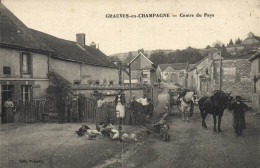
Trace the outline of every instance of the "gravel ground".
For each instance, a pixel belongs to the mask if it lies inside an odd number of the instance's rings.
[[[69,124],[57,124],[53,123],[44,124],[38,123],[36,124],[5,124],[0,126],[0,167],[6,168],[13,167],[13,168],[20,167],[29,168],[27,167],[48,168],[61,167],[65,168],[74,167],[94,167],[105,162],[111,158],[119,158],[122,152],[124,152],[132,145],[142,142],[142,137],[138,136],[138,141],[139,142],[125,142],[121,143],[118,141],[113,141],[106,137],[99,136],[94,140],[89,140],[85,137],[78,137],[75,132],[81,125],[87,123]],[[143,130],[136,126],[123,126],[123,131],[126,132],[135,133],[139,136]],[[94,129],[95,125],[86,124],[91,128]]]
[[[201,118],[198,109],[194,109],[196,110],[194,115],[188,123],[184,123],[181,119],[181,113],[175,109],[172,110],[172,114],[169,119],[171,139],[170,142],[165,142],[156,135],[150,135],[150,138],[140,147],[134,150],[123,158],[121,164],[113,164],[106,167],[118,167],[122,164],[124,168],[131,167],[164,168],[170,168],[174,167],[179,168],[187,168],[191,167],[196,168],[209,168],[207,167],[216,168],[214,167],[243,168],[248,167],[253,168],[260,167],[260,118],[252,115],[251,113],[246,113],[246,119],[247,129],[244,131],[245,137],[235,137],[232,126],[232,113],[228,111],[225,111],[222,122],[222,127],[223,133],[213,133],[213,118],[210,114],[206,120],[209,129],[203,129],[201,125]],[[162,101],[163,100],[167,99],[167,93],[165,90],[160,96]]]
[[[189,123],[184,123],[181,119],[181,113],[174,108],[168,121],[171,127],[170,132],[171,137],[170,142],[165,142],[155,134],[147,135],[141,127],[137,126],[123,126],[123,131],[138,134],[138,142],[124,142],[112,141],[105,137],[100,136],[95,140],[87,140],[86,137],[78,137],[74,132],[84,123],[72,124],[44,124],[40,123],[34,124],[6,124],[0,125],[0,168],[14,168],[18,167],[27,168],[52,168],[56,167],[69,168],[71,167],[76,168],[87,167],[105,168],[132,167],[139,168],[143,167],[152,168],[170,168],[174,167],[183,168],[192,167],[199,168],[218,167],[241,168],[248,167],[252,168],[259,167],[260,163],[260,121],[259,117],[246,113],[246,120],[247,128],[244,132],[246,137],[235,137],[232,126],[232,115],[230,111],[225,111],[222,122],[222,127],[223,133],[213,133],[213,120],[210,114],[206,120],[209,129],[203,129],[201,125],[201,118],[197,108]],[[159,104],[154,115],[155,119],[160,114],[168,99],[166,88],[159,96]],[[95,129],[95,125],[86,124]]]

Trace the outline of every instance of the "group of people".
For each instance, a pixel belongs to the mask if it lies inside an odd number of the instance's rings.
[[[154,110],[154,106],[151,99],[149,98],[144,94],[143,93],[143,97],[136,99],[136,97],[134,96],[132,96],[130,101],[128,104],[126,101],[124,92],[121,90],[115,98],[115,103],[117,107],[117,109],[122,109],[121,105],[122,106],[125,108],[127,105],[128,109],[129,110],[125,111],[125,120],[129,120],[131,121],[127,123],[134,124],[144,124],[150,118],[152,118]],[[120,107],[120,108],[118,107],[119,105]]]

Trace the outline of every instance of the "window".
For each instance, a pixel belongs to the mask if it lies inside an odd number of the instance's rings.
[[[93,80],[88,80],[88,84],[91,85],[93,84]]]
[[[30,102],[31,98],[31,94],[30,96],[31,92],[31,86],[29,85],[24,85],[22,86],[21,87],[21,99],[23,103],[24,104],[28,102]]]
[[[147,78],[149,76],[147,74],[143,74],[143,78]]]
[[[79,80],[74,80],[74,85],[80,85],[81,81]]]
[[[8,67],[4,66],[3,69],[3,74],[10,75],[11,75],[11,67]]]
[[[98,81],[96,81],[95,84],[98,85],[101,83]]]
[[[21,63],[22,69],[23,74],[30,74],[32,69],[31,66],[32,60],[31,62],[31,57],[29,53],[22,53],[21,59]]]
[[[2,85],[2,98],[3,102],[7,100],[9,98],[12,100],[14,92],[14,86],[12,85]]]
[[[111,82],[108,84],[113,85],[113,81],[109,81]]]

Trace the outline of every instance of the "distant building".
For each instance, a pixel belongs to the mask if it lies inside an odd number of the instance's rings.
[[[130,62],[128,66],[129,67],[130,65],[130,75],[124,75],[124,84],[129,85],[130,81],[129,78],[131,75],[131,83],[133,86],[138,85],[140,85],[147,86],[148,92],[147,90],[144,92],[148,93],[148,97],[152,98],[154,103],[157,103],[158,101],[158,89],[159,85],[157,76],[156,75],[156,67],[154,63],[144,54],[144,50],[142,49],[140,50],[138,50],[138,55],[133,58]]]
[[[188,64],[186,63],[174,63],[172,64],[160,64],[158,65],[158,69],[160,69],[161,73],[161,80],[167,82],[165,81],[170,82],[177,83],[183,85],[185,85],[185,77],[186,71]]]
[[[222,90],[226,92],[232,92],[232,95],[239,95],[248,100],[251,100],[251,91],[252,87],[251,80],[251,71],[250,73],[251,66],[250,62],[246,59],[224,59],[217,53],[212,53],[203,59],[198,63],[190,68],[187,69],[187,84],[189,88],[196,88],[199,95],[211,95],[214,90]]]
[[[251,91],[252,95],[253,107],[255,110],[259,112],[260,108],[260,50],[254,54],[254,56],[253,54],[249,60],[251,62],[252,66],[251,71],[252,75],[252,79],[251,81],[253,86]]]

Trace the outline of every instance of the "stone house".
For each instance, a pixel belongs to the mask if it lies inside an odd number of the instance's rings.
[[[1,105],[5,102],[7,98],[11,98],[13,102],[21,101],[24,103],[31,100],[33,98],[37,98],[44,97],[49,84],[48,74],[49,70],[49,61],[51,56],[54,52],[51,48],[41,43],[39,37],[37,36],[28,28],[1,3],[0,4],[0,71],[0,95]],[[2,107],[0,109],[2,112]]]
[[[142,49],[140,50],[138,50],[138,55],[133,58],[130,62],[128,66],[130,69],[131,83],[134,87],[135,86],[141,85],[146,87],[146,89],[144,92],[148,94],[147,97],[152,98],[153,102],[156,104],[158,101],[158,95],[159,83],[156,73],[156,67],[154,63],[144,54],[144,50]],[[128,75],[124,75],[124,84],[129,85],[129,77]]]
[[[244,99],[251,100],[251,96],[250,92],[252,88],[251,81],[250,83],[251,77],[251,71],[250,73],[251,66],[250,62],[246,59],[224,59],[217,53],[213,53],[203,59],[194,67],[188,70],[188,75],[187,79],[188,86],[192,88],[196,88],[199,95],[211,95],[214,90],[222,90],[226,92],[232,92],[232,96],[238,95],[242,96]]]
[[[54,71],[62,76],[74,85],[94,85],[98,86],[115,85],[119,84],[118,68],[116,65],[109,61],[107,56],[98,49],[96,47],[95,43],[92,42],[90,46],[85,45],[85,34],[81,33],[76,35],[77,42],[65,40],[31,29],[31,31],[39,37],[42,43],[48,45],[54,52],[53,56],[49,63],[50,65],[50,69]]]
[[[161,71],[161,80],[166,82],[170,82],[177,83],[181,85],[185,85],[185,77],[186,71],[188,64],[189,63],[175,63],[171,64],[159,64],[158,67]]]
[[[252,65],[251,70],[252,77],[251,79],[252,87],[251,92],[252,96],[253,108],[257,111],[259,112],[260,106],[260,74],[260,50],[258,50],[255,54],[250,57],[249,61],[250,61]]]
[[[118,67],[108,60],[107,56],[98,49],[94,42],[89,46],[85,45],[85,34],[76,34],[77,42],[65,40],[31,29],[26,26],[1,3],[0,4],[0,87],[0,98],[1,104],[0,113],[2,110],[2,106],[3,102],[10,98],[15,102],[21,101],[23,103],[29,102],[35,99],[42,99],[46,97],[46,89],[52,84],[48,75],[50,72],[54,72],[73,85],[107,86],[115,85],[119,85],[119,78]]]

